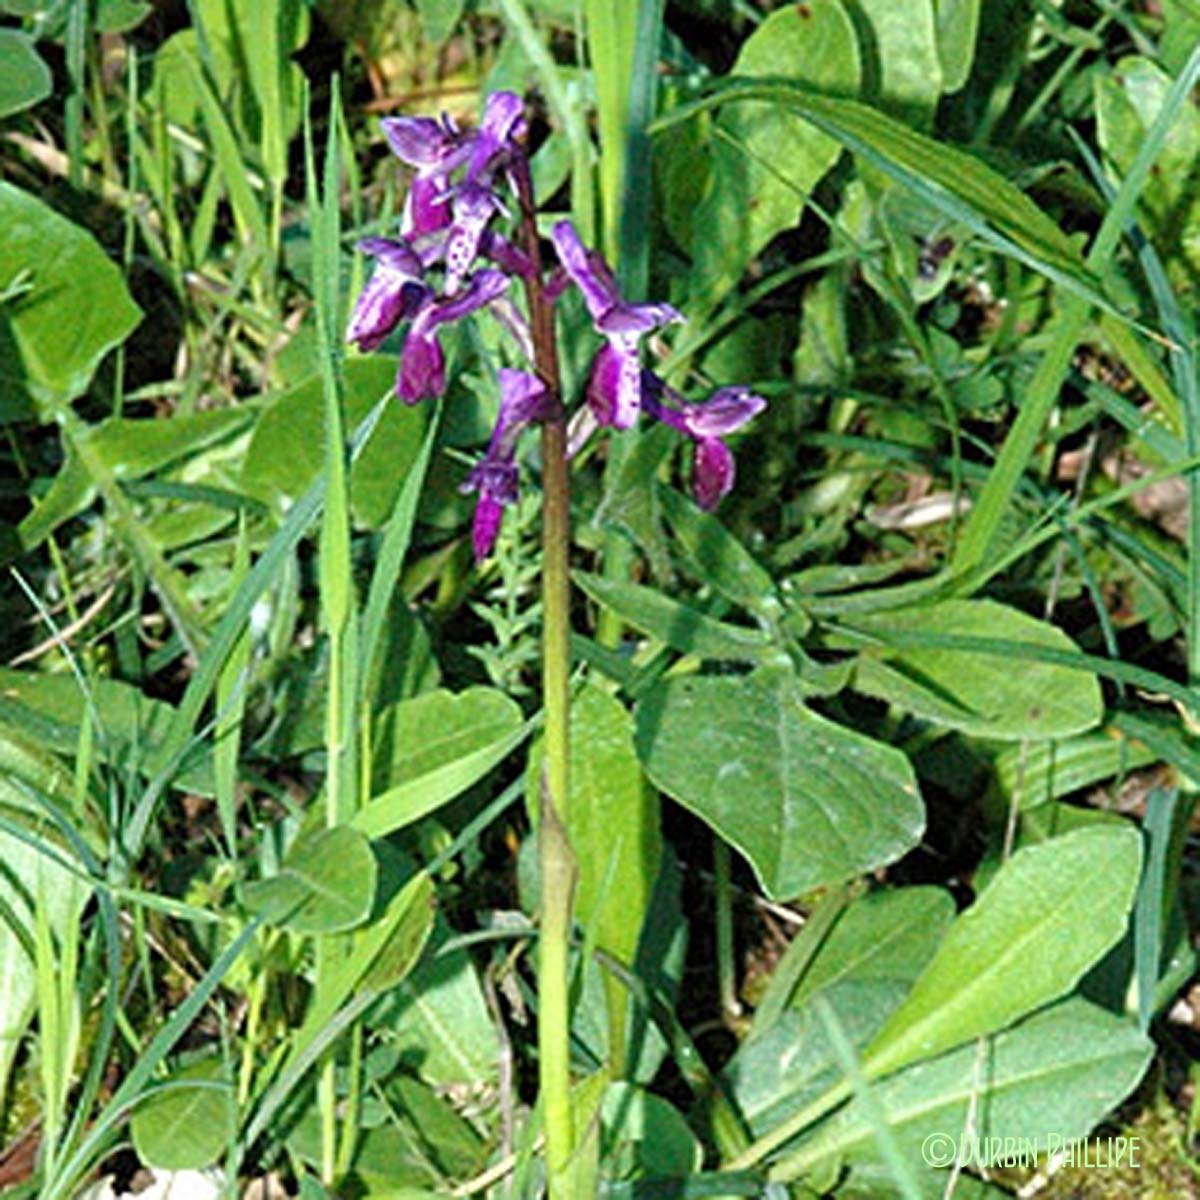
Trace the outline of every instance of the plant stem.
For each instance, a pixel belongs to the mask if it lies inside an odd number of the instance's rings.
[[[548,1188],[551,1200],[571,1200],[568,1170],[575,1143],[570,1093],[569,1029],[570,1021],[568,960],[576,866],[567,831],[568,774],[570,589],[569,584],[569,488],[566,423],[556,351],[553,308],[545,295],[531,181],[526,161],[520,160],[513,169],[521,210],[521,236],[534,268],[525,281],[537,373],[549,393],[542,422],[543,518],[542,540],[544,757],[539,798],[540,935],[538,945],[538,1007],[539,1082],[545,1134]]]

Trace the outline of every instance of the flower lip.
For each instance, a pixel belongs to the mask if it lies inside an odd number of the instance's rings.
[[[736,472],[733,455],[725,444],[717,438],[704,438],[697,441],[693,469],[693,494],[699,507],[706,510],[714,509],[733,487]]]

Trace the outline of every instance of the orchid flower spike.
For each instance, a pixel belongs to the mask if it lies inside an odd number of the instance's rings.
[[[639,348],[641,338],[650,331],[668,323],[683,321],[682,315],[669,304],[629,304],[621,297],[611,270],[600,255],[584,246],[570,221],[560,221],[552,228],[552,240],[564,269],[579,289],[593,321],[594,328],[607,339],[593,363],[588,389],[588,402],[600,424],[624,430],[634,424],[641,406],[642,393]]]

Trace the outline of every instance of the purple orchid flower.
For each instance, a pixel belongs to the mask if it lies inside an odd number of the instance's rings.
[[[562,266],[581,291],[595,328],[608,340],[595,357],[588,387],[588,401],[599,423],[619,429],[629,428],[635,423],[642,399],[642,384],[639,351],[640,340],[647,332],[671,322],[684,320],[682,315],[669,304],[629,304],[621,297],[611,270],[599,254],[586,249],[570,221],[560,221],[552,229],[552,238]]]
[[[484,458],[471,470],[461,488],[462,492],[477,492],[479,496],[473,520],[472,541],[476,561],[480,562],[489,556],[495,544],[504,507],[518,499],[518,473],[515,456],[517,442],[523,430],[543,415],[548,390],[540,379],[526,372],[501,367],[498,373],[500,396],[499,414]]]
[[[695,445],[693,468],[693,495],[698,505],[705,510],[714,509],[733,487],[735,479],[735,463],[732,453],[721,438],[744,425],[766,407],[766,400],[740,385],[719,389],[707,403],[697,404],[687,402],[650,371],[645,371],[642,384],[645,409],[649,414],[692,439]],[[660,402],[664,393],[676,402],[679,407],[671,407]]]
[[[466,288],[451,298],[438,300],[429,298],[414,316],[404,344],[396,389],[401,400],[409,404],[441,395],[445,388],[445,359],[438,337],[438,330],[442,325],[459,320],[492,302],[509,287],[509,279],[502,272],[490,269],[481,271],[471,278]]]
[[[432,292],[423,281],[422,263],[406,241],[371,236],[358,242],[356,248],[377,260],[372,275],[358,298],[347,328],[346,341],[357,343],[360,352],[375,350],[401,321],[412,317],[432,296]]]

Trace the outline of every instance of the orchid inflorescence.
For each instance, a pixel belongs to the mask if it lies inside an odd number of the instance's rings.
[[[642,411],[684,434],[694,442],[693,490],[698,505],[711,510],[734,485],[734,460],[722,438],[760,413],[766,402],[743,387],[725,387],[703,404],[688,403],[640,362],[640,341],[648,332],[684,318],[668,303],[627,303],[603,257],[585,246],[569,220],[556,222],[550,235],[559,263],[542,282],[533,256],[493,228],[498,216],[509,216],[509,206],[497,189],[503,182],[519,205],[529,175],[523,142],[527,130],[522,99],[508,91],[489,95],[479,127],[463,131],[448,116],[384,118],[381,125],[391,150],[415,171],[407,194],[398,238],[370,237],[358,242],[358,249],[376,259],[374,269],[355,306],[346,335],[363,352],[375,349],[402,323],[408,322],[395,388],[400,399],[409,404],[441,395],[446,385],[445,357],[439,339],[440,328],[486,308],[502,321],[532,366],[533,343],[527,319],[508,292],[515,276],[553,301],[572,283],[579,289],[596,331],[605,339],[591,366],[584,425],[629,429]],[[487,558],[495,543],[504,507],[518,498],[517,443],[524,429],[545,419],[553,399],[548,381],[529,371],[504,368],[498,370],[499,416],[484,458],[470,472],[462,489],[479,494],[472,532],[476,559]]]

